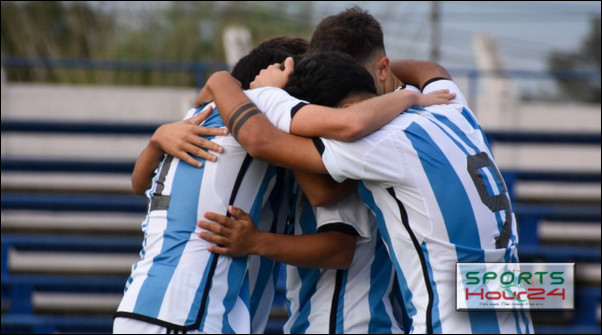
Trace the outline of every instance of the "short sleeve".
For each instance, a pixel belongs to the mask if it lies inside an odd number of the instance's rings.
[[[456,97],[452,101],[463,106],[467,106],[467,102],[465,97],[456,84],[456,83],[450,80],[441,78],[441,79],[431,81],[426,84],[423,88],[423,92],[424,94],[438,90],[447,89],[452,93],[456,93]]]
[[[275,87],[264,87],[245,91],[245,94],[270,121],[278,129],[285,132],[290,132],[290,124],[292,119],[292,115],[298,110],[301,105],[308,104],[305,102],[293,97],[283,90]]]
[[[359,237],[367,239],[371,238],[371,231],[370,226],[371,222],[369,209],[362,203],[356,191],[353,194],[335,204],[328,206],[316,208],[316,218],[318,231],[322,227],[332,224],[337,224],[341,223],[352,227],[357,232]]]
[[[346,142],[329,139],[321,138],[324,149],[322,155],[323,162],[328,172],[335,181],[341,182],[347,179],[354,179],[359,180],[364,178],[364,154],[370,150],[371,146],[368,142],[361,139],[354,142]]]

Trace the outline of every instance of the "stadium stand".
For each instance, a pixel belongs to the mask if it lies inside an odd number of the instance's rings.
[[[133,161],[158,123],[108,122],[104,120],[64,122],[51,117],[20,119],[3,115],[1,122],[2,139],[1,176],[1,251],[2,333],[44,333],[63,332],[86,333],[110,333],[112,326],[112,314],[118,305],[131,265],[137,260],[142,240],[140,225],[146,209],[146,200],[130,192],[129,178],[133,165]],[[508,185],[519,222],[521,245],[520,249],[521,261],[576,262],[577,286],[576,308],[574,312],[532,312],[537,333],[600,333],[600,276],[601,251],[600,171],[564,171],[502,167],[502,173]],[[533,144],[600,147],[601,134],[512,132],[498,131],[487,133],[494,150],[499,145]],[[279,333],[286,316],[282,279],[268,328],[269,333]],[[60,146],[60,155],[54,148]]]

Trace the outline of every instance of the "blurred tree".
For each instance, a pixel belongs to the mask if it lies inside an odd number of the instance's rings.
[[[594,70],[601,71],[601,21],[599,17],[591,21],[591,28],[589,34],[583,42],[580,49],[575,52],[555,52],[549,57],[548,64],[549,69],[555,71],[570,71],[581,70],[581,71]],[[564,76],[557,75],[556,79],[563,95],[568,99],[573,101],[594,102],[601,102],[601,88],[600,77],[597,79],[580,79],[578,80],[568,79]]]
[[[33,1],[23,2],[7,1],[2,3],[1,17],[2,51],[3,56],[60,59],[66,58],[140,61],[159,61],[224,63],[222,32],[225,27],[231,24],[249,27],[254,43],[273,37],[289,34],[308,38],[312,32],[311,3],[299,1],[259,2],[244,1],[162,2],[85,2]],[[120,84],[176,86],[194,86],[195,74],[182,72],[140,71],[71,70],[48,68],[7,68],[7,76],[10,81],[44,81],[68,83]]]
[[[109,45],[111,37],[114,33],[114,22],[112,18],[102,13],[93,11],[86,3],[76,2],[65,4],[55,1],[31,1],[23,3],[3,2],[1,14],[1,26],[2,54],[6,56],[19,56],[31,58],[70,58],[85,59],[96,58],[102,55]],[[69,81],[69,74],[65,71],[50,68],[38,69],[7,69],[8,79],[44,81]],[[79,71],[79,77],[83,72]]]

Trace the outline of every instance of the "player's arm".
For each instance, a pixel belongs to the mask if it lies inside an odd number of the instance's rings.
[[[302,169],[310,172],[321,173],[327,173],[319,154],[309,139],[291,135],[277,130],[247,97],[242,91],[239,83],[226,72],[221,71],[211,76],[204,88],[210,92],[209,96],[215,101],[221,114],[232,134],[238,141],[253,157],[268,161],[277,165],[294,169]],[[398,91],[375,98],[363,101],[346,108],[344,112],[355,110],[359,111],[378,110],[397,115],[399,111],[398,107],[400,103],[406,96],[403,91]],[[314,109],[326,113],[334,111],[341,112],[337,109],[315,105],[306,105],[299,110]]]
[[[197,115],[185,120],[161,125],[153,134],[149,142],[136,161],[132,175],[131,181],[133,190],[136,194],[143,195],[146,189],[150,187],[154,172],[160,163],[164,153],[168,154],[180,159],[193,166],[201,167],[202,163],[191,157],[195,156],[206,159],[214,162],[218,158],[206,150],[211,150],[217,152],[222,152],[223,148],[217,144],[202,137],[204,135],[224,135],[228,132],[225,129],[199,126],[211,113],[212,108],[208,108]]]
[[[449,103],[449,99],[453,98],[455,94],[451,94],[446,90],[440,90],[426,95],[409,91],[396,92],[395,100],[384,99],[356,104],[348,108],[331,108],[314,105],[305,106],[297,111],[291,123],[290,132],[297,135],[308,137],[323,137],[347,141],[353,141],[375,131],[390,121],[404,110],[414,105],[429,106],[435,104]],[[250,86],[254,88],[269,86],[283,88],[287,82],[294,69],[294,61],[290,57],[285,60],[283,71],[279,64],[275,64],[261,71]]]
[[[351,193],[357,191],[357,181],[351,180],[347,180],[341,183],[337,182],[328,175],[311,173],[300,170],[293,170],[293,173],[297,181],[313,207],[319,207],[328,206],[347,196]]]
[[[208,231],[200,232],[200,238],[217,245],[208,247],[210,251],[218,254],[237,257],[253,254],[267,257],[273,260],[296,266],[322,268],[347,269],[351,263],[355,249],[356,235],[335,231],[328,231],[302,235],[288,235],[263,232],[257,229],[249,215],[240,209],[229,206],[228,210],[232,218],[210,212],[205,214],[205,218],[215,222],[205,221],[199,221],[198,226]]]
[[[238,82],[226,72],[221,71],[211,76],[204,88],[210,92],[211,98],[215,101],[222,116],[231,133],[250,155],[256,158],[267,161],[279,166],[324,174],[328,173],[318,152],[311,139],[289,134],[276,129],[271,123],[243,93]]]
[[[447,79],[451,80],[451,77],[446,69],[440,65],[434,62],[418,60],[399,60],[395,61],[392,61],[390,67],[392,72],[403,82],[421,89],[432,79]]]

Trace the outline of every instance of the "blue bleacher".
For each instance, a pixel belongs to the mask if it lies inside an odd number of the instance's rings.
[[[75,234],[7,233],[3,231],[1,251],[2,318],[1,323],[2,333],[48,333],[53,332],[106,333],[111,331],[112,317],[106,314],[80,313],[65,315],[58,313],[38,313],[32,303],[32,292],[93,293],[120,294],[127,279],[127,274],[92,274],[13,273],[8,262],[10,251],[129,253],[138,254],[142,240],[140,236],[111,236]],[[601,218],[600,203],[578,203],[562,204],[541,202],[535,203],[523,203],[514,198],[515,184],[526,181],[600,183],[600,172],[585,172],[532,171],[515,169],[502,171],[513,199],[513,204],[520,226],[520,261],[572,262],[599,265],[601,261],[600,245],[543,245],[536,234],[543,219],[550,221],[564,221],[600,224]],[[26,192],[2,189],[1,200],[1,211],[45,211],[59,215],[65,212],[84,212],[100,216],[104,213],[138,213],[143,217],[147,204],[145,198],[131,194]],[[533,312],[537,331],[545,333],[600,333],[600,324],[596,312],[600,305],[600,286],[577,285],[577,311],[559,316],[551,312]],[[130,175],[133,165],[132,161],[104,161],[48,159],[2,156],[1,172],[38,173],[71,173],[75,176],[83,178],[89,173]],[[108,123],[60,123],[49,121],[2,120],[2,133],[22,132],[35,133],[40,132],[64,134],[81,133],[103,135],[111,134],[130,135],[151,134],[157,125],[112,124]],[[564,134],[560,135],[504,132],[488,133],[490,143],[568,143],[578,145],[600,145],[600,134]],[[284,308],[284,283],[280,279],[274,308],[280,316]],[[280,333],[284,322],[283,317],[273,317],[268,325],[267,333]]]

